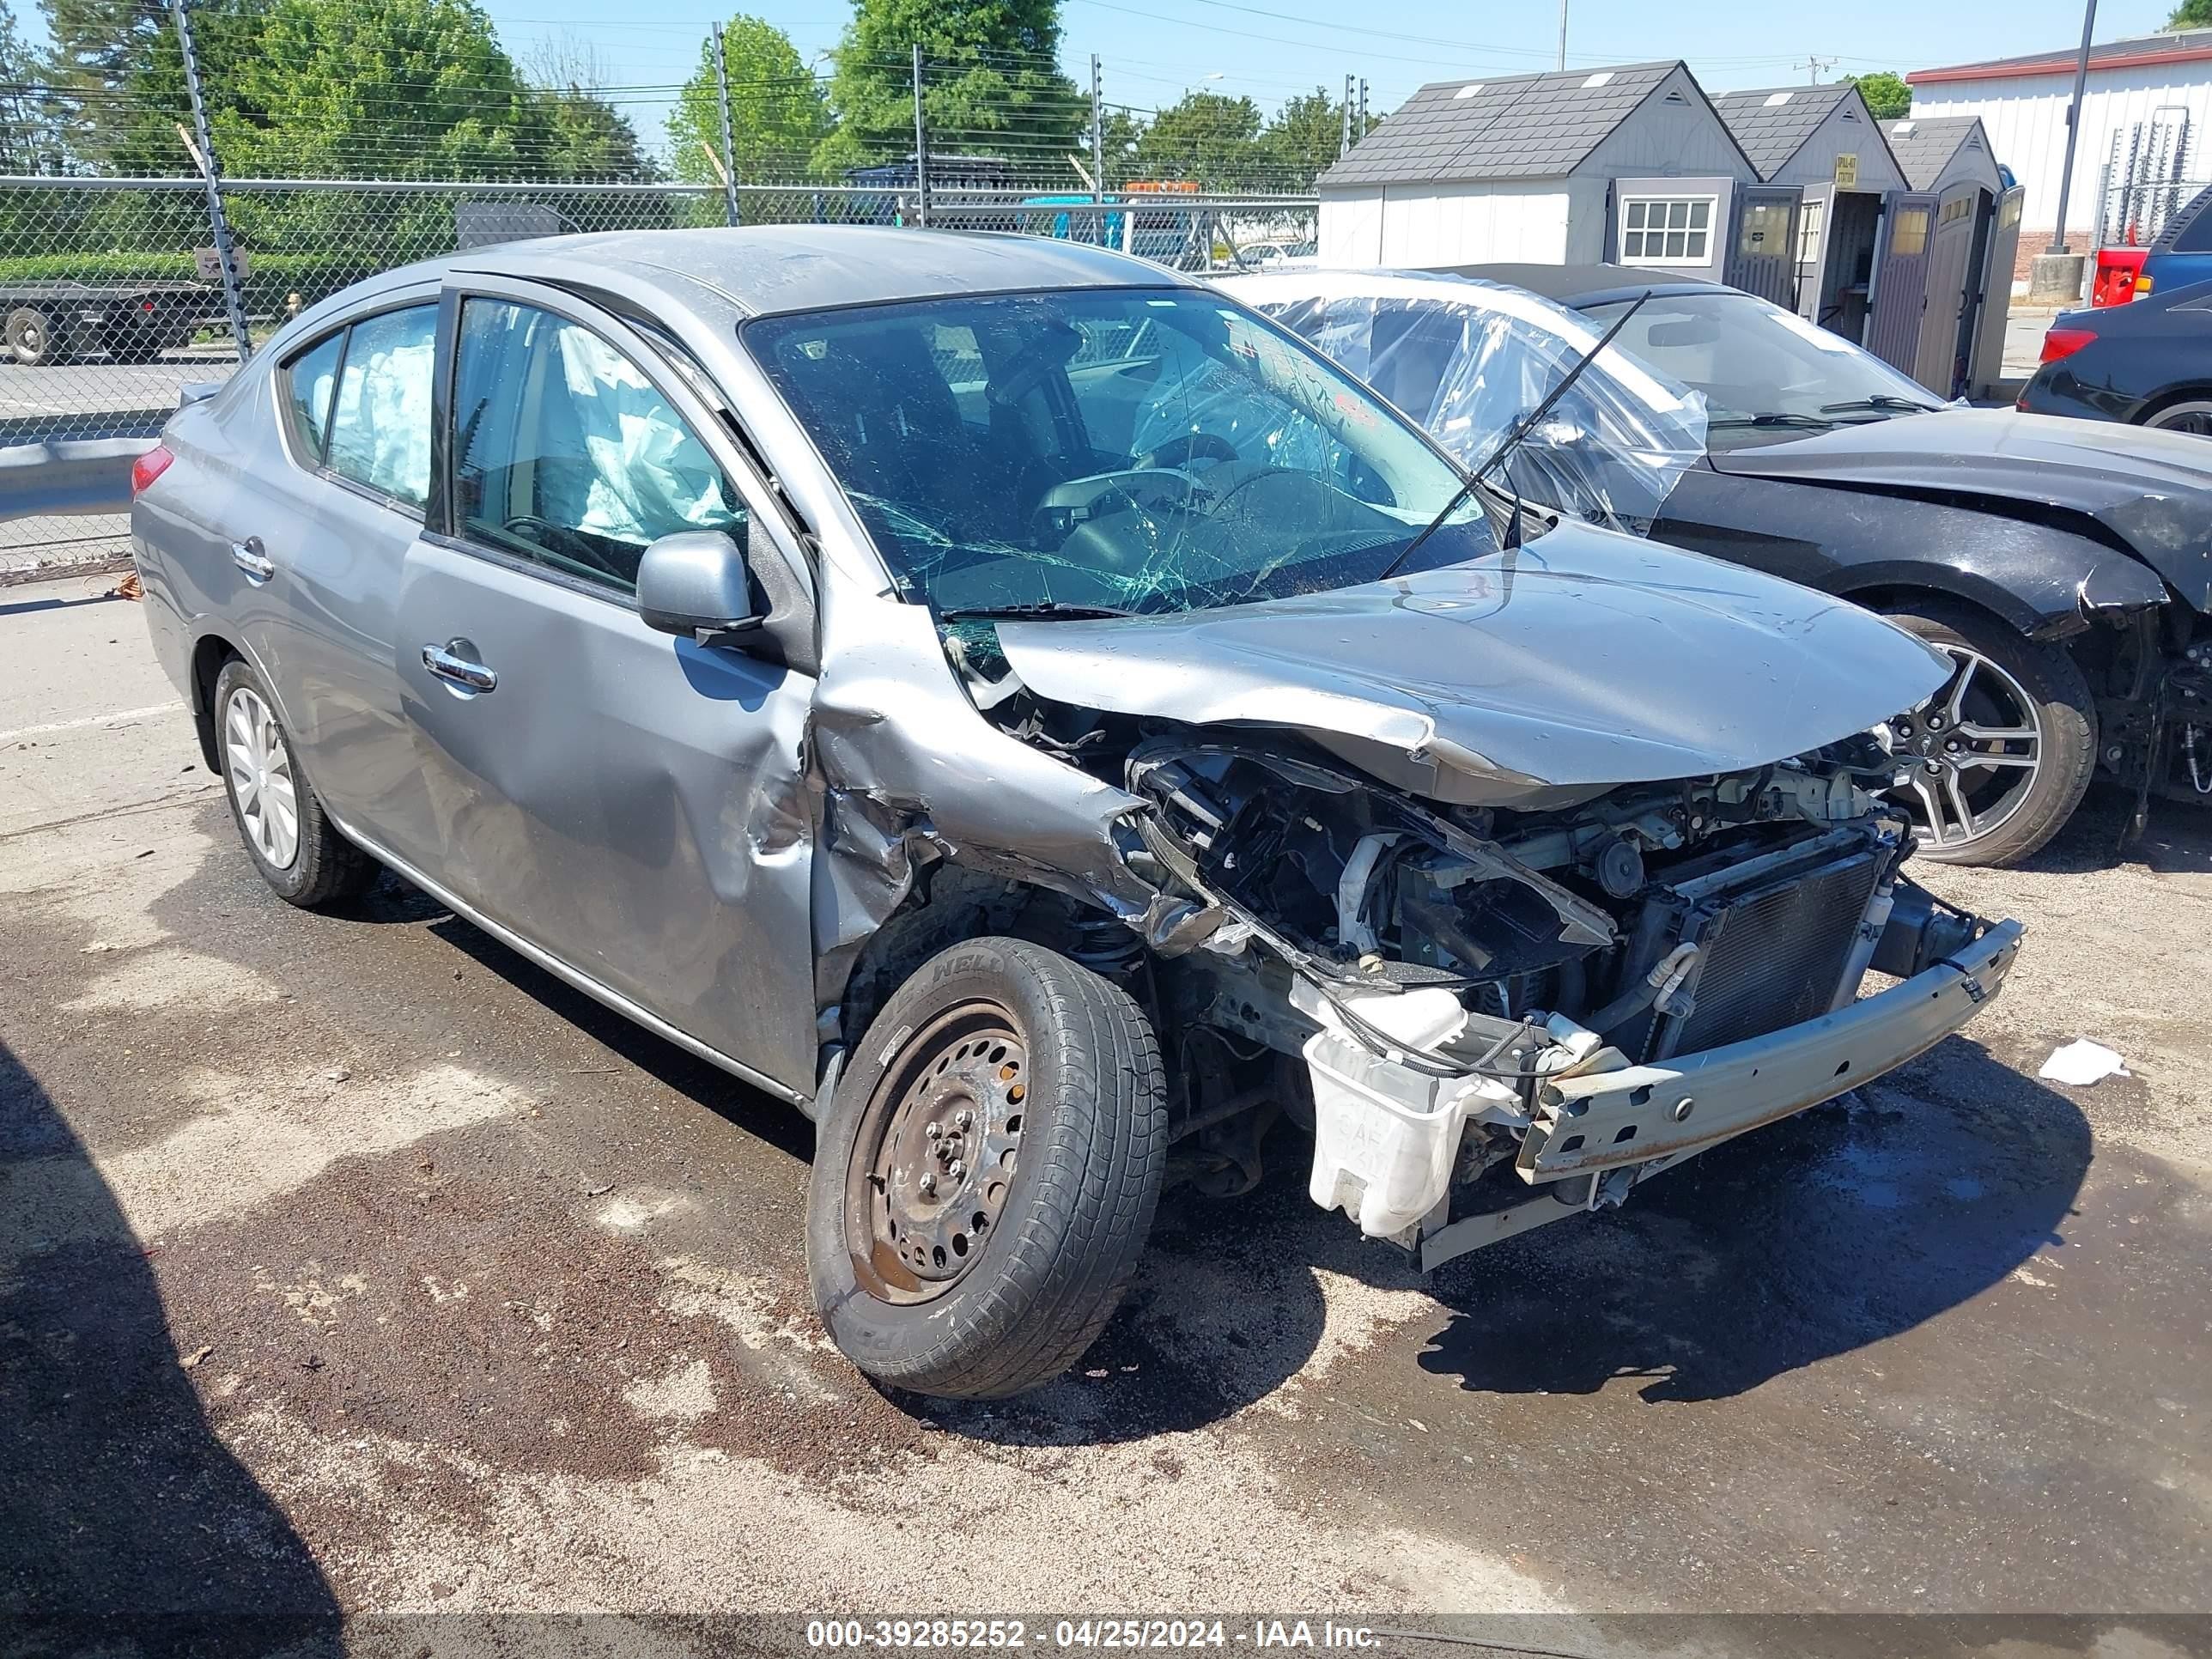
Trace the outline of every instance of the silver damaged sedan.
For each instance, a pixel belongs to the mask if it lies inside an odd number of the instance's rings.
[[[262,876],[295,904],[343,904],[386,868],[598,1000],[811,1116],[818,1133],[805,1234],[817,1308],[842,1350],[883,1383],[944,1396],[1009,1395],[1075,1362],[1115,1310],[1164,1188],[1246,1192],[1271,1158],[1308,1166],[1313,1199],[1425,1265],[1628,1195],[1698,1151],[1863,1084],[1945,1037],[2001,988],[2021,930],[1950,910],[1899,875],[1911,841],[1869,728],[1943,682],[1942,658],[1863,610],[1740,568],[1548,516],[1466,473],[1365,386],[1240,304],[1145,262],[1043,240],[803,226],[555,238],[468,252],[376,277],[297,317],[222,389],[181,409],[137,471],[133,532],[150,627]]]

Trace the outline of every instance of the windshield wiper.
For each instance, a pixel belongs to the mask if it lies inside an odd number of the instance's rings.
[[[1819,407],[1823,413],[1867,410],[1898,413],[1912,412],[1933,412],[1941,405],[1932,405],[1896,395],[1877,393],[1866,398],[1825,404]]]
[[[1857,423],[1806,414],[1769,412],[1752,416],[1708,420],[1708,428],[1772,428],[1825,431],[1840,425]]]
[[[1576,382],[1653,293],[1648,289],[1629,305],[1593,346],[1571,368],[1557,386],[1520,419],[1479,468],[1467,476],[1462,486],[1421,532],[1373,580],[1386,580],[1404,567],[1417,551],[1479,488],[1484,477],[1518,445]],[[1515,494],[1516,517],[1519,502],[1517,490]]]
[[[948,608],[937,612],[940,622],[1053,618],[1073,619],[1116,619],[1133,617],[1140,613],[1109,606],[1054,600]]]

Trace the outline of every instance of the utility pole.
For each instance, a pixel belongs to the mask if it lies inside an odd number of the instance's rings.
[[[2096,0],[2086,0],[2083,28],[2077,58],[2072,95],[2066,115],[2066,134],[2055,226],[2046,254],[2060,254],[2067,252],[2065,235],[2071,181],[2095,19]]]
[[[1364,76],[1358,81],[1358,112],[1355,131],[1355,142],[1364,137],[1368,131],[1368,97],[1369,83]]]
[[[1091,58],[1091,123],[1090,134],[1094,201],[1103,208],[1104,198],[1103,185],[1105,174],[1103,167],[1102,67],[1099,56],[1094,52]],[[1102,210],[1094,227],[1099,244],[1105,243],[1105,216]]]
[[[1559,35],[1557,70],[1563,73],[1567,67],[1569,0],[1559,0]]]
[[[920,228],[927,228],[929,221],[924,97],[925,85],[921,47],[918,41],[912,46],[912,78],[915,130],[915,163],[917,203],[917,222]]]
[[[250,331],[244,307],[238,258],[222,198],[220,163],[212,139],[185,0],[170,0],[195,127],[211,234],[220,269],[227,315],[241,365],[252,353]]]
[[[1834,58],[1826,58],[1808,54],[1808,58],[1802,63],[1796,64],[1792,67],[1806,69],[1808,74],[1808,85],[1818,85],[1820,75],[1826,70],[1834,67],[1840,60]]]
[[[726,57],[723,24],[717,22],[712,26],[712,47],[717,80],[721,143],[721,172],[726,199],[726,223],[734,228],[742,222],[736,184],[736,172],[732,139],[732,120]]]
[[[1350,151],[1353,143],[1352,125],[1354,85],[1353,77],[1348,74],[1345,78],[1340,129],[1340,159]]]

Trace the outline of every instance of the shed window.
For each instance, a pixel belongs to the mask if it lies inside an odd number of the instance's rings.
[[[1695,197],[1624,197],[1621,205],[1620,257],[1626,262],[1647,264],[1705,265],[1711,262],[1710,240],[1712,217],[1717,198],[1710,195]]]
[[[1750,204],[1743,213],[1740,228],[1738,252],[1741,257],[1787,256],[1793,205],[1779,202]]]
[[[1931,214],[1925,209],[1905,209],[1899,211],[1891,236],[1889,252],[1897,257],[1915,257],[1925,252]]]

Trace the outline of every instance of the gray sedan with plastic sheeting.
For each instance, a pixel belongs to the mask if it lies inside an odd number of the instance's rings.
[[[838,1346],[883,1382],[948,1396],[1013,1394],[1073,1364],[1114,1310],[1165,1188],[1236,1195],[1284,1157],[1306,1163],[1314,1199],[1425,1263],[1628,1197],[1640,1182],[1722,1140],[1844,1091],[1944,1038],[2002,987],[2021,929],[1948,910],[1901,876],[1912,841],[1869,726],[1942,682],[1936,653],[1856,606],[1692,554],[1523,512],[1327,357],[1212,289],[1122,256],[1042,240],[790,227],[547,239],[387,274],[303,313],[216,396],[180,410],[137,471],[134,526],[149,622],[261,875],[295,904],[344,903],[386,866],[574,986],[812,1117],[818,1136],[805,1227],[817,1304]]]

